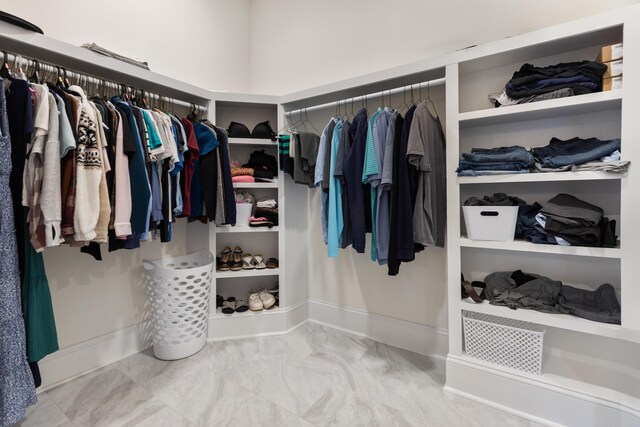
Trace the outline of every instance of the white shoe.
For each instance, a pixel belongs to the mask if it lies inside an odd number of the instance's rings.
[[[254,292],[249,294],[249,307],[251,311],[260,311],[264,309],[265,308],[263,303],[258,293]]]
[[[275,299],[273,295],[269,293],[266,289],[264,289],[259,292],[259,297],[263,305],[264,309],[269,309],[275,305]]]

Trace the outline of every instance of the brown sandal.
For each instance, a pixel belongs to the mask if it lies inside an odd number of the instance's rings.
[[[275,269],[279,267],[279,264],[278,259],[274,258],[269,258],[266,262],[266,267],[269,269]]]

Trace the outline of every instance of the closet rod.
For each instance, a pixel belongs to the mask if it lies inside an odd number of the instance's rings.
[[[421,90],[427,87],[439,86],[445,84],[446,80],[443,76],[443,78],[435,79],[430,81],[418,83],[388,90],[377,92],[370,94],[358,96],[337,101],[328,102],[328,103],[311,106],[289,111],[285,111],[285,116],[290,116],[293,114],[300,114],[298,113],[323,109],[331,107],[335,108],[339,104],[351,103],[356,102],[360,102],[366,99],[368,100],[384,96],[388,96],[405,92],[406,91],[410,92],[412,90]]]
[[[173,105],[191,108],[195,108],[197,111],[208,112],[208,107],[168,97],[116,82],[91,75],[82,72],[71,70],[38,60],[26,57],[22,55],[9,53],[4,54],[4,51],[0,51],[0,60],[6,60],[11,69],[15,70],[20,67],[24,66],[24,73],[29,78],[29,72],[37,65],[40,71],[48,73],[61,73],[63,77],[75,80],[78,85],[89,89],[92,84],[96,90],[100,90],[101,87],[108,88],[112,91],[120,91],[124,88],[129,94],[131,89],[138,91],[142,90],[147,98],[160,102],[164,102]]]

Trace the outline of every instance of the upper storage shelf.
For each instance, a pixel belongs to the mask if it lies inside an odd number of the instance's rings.
[[[461,113],[459,117],[460,127],[464,128],[509,123],[521,121],[542,119],[564,115],[583,114],[621,108],[623,90],[615,90],[565,98],[537,102]]]
[[[212,97],[212,92],[178,80],[111,58],[96,53],[86,49],[5,23],[0,22],[0,45],[4,50],[54,64],[72,70],[76,70],[102,78],[111,80],[165,96],[206,106]]]
[[[500,93],[512,76],[523,64],[527,63],[542,67],[562,63],[587,60],[594,61],[598,55],[602,46],[615,43],[623,42],[623,25],[603,22],[600,28],[550,40],[501,51],[465,61],[459,63],[460,113],[466,113],[470,112],[481,113],[477,110],[496,110],[487,95],[494,93]],[[535,107],[531,104],[509,107],[502,107],[497,110],[524,107],[523,112],[529,112],[535,110],[546,110],[546,107]],[[582,96],[577,96],[570,101],[566,100],[568,106],[576,106],[580,104],[589,104],[593,101],[579,100]],[[503,114],[507,114],[515,120],[529,119],[526,114],[519,118],[516,110],[512,113],[497,113],[501,118]],[[586,112],[578,109],[577,113]],[[468,119],[475,119],[474,114]],[[541,117],[533,115],[533,119]]]

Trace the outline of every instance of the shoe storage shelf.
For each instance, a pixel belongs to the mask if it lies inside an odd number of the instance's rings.
[[[617,409],[640,409],[639,364],[626,355],[640,342],[640,287],[637,282],[640,228],[636,213],[640,210],[640,169],[640,145],[636,143],[640,132],[640,122],[630,108],[640,95],[640,17],[617,16],[606,21],[584,20],[553,38],[541,33],[503,42],[511,48],[502,50],[499,42],[462,62],[447,66],[447,153],[449,332],[449,355],[447,361],[447,388],[484,397],[523,412],[546,414],[554,403],[551,392],[536,393],[536,399],[518,399],[516,390],[513,398],[473,385],[494,381],[498,390],[509,381],[531,392],[542,389],[575,393],[586,399],[595,399]],[[612,248],[540,245],[518,240],[510,242],[478,241],[467,239],[461,206],[468,197],[489,195],[502,192],[519,197],[530,204],[537,202],[543,205],[558,193],[567,193],[603,208],[604,215],[617,221],[618,247]],[[567,284],[593,290],[603,283],[613,284],[622,308],[622,325],[600,323],[572,316],[496,306],[461,298],[461,273],[469,280],[483,280],[490,272],[519,270],[547,276]],[[621,138],[623,159],[633,163],[628,173],[586,172],[537,173],[470,177],[458,177],[456,171],[461,154],[479,148],[521,145],[527,148],[547,145],[552,137],[567,139],[575,137],[607,139]],[[624,89],[498,108],[494,108],[487,98],[488,93],[500,92],[515,70],[525,63],[541,66],[587,59],[595,60],[601,46],[623,41],[625,52]],[[467,311],[541,325],[545,330],[541,375],[530,374],[467,357],[462,319]],[[576,418],[566,418],[569,425],[583,425]]]
[[[286,283],[281,274],[284,261],[284,211],[283,192],[281,187],[282,177],[276,177],[275,182],[261,183],[234,183],[234,189],[242,189],[252,194],[256,199],[273,198],[278,202],[279,225],[271,228],[263,227],[252,228],[245,223],[234,226],[216,226],[212,224],[207,226],[195,225],[192,232],[193,240],[200,241],[200,245],[205,245],[218,257],[225,246],[229,246],[232,250],[238,246],[245,254],[262,255],[265,262],[271,257],[279,260],[279,268],[251,269],[242,269],[238,271],[215,271],[211,294],[211,311],[209,321],[209,340],[217,340],[267,334],[282,333],[289,329],[291,305],[288,305]],[[268,120],[276,131],[278,123],[278,97],[255,96],[227,93],[215,93],[210,119],[219,126],[227,128],[232,121],[244,124],[251,130],[257,124]],[[238,300],[242,300],[248,305],[250,292],[262,289],[273,289],[276,283],[279,287],[279,306],[274,306],[268,310],[237,312],[230,314],[223,314],[221,308],[215,308],[214,297],[219,294],[225,298],[234,297]],[[278,143],[267,139],[241,138],[229,138],[230,159],[238,161],[242,164],[248,161],[250,154],[256,150],[262,150],[278,158]]]

